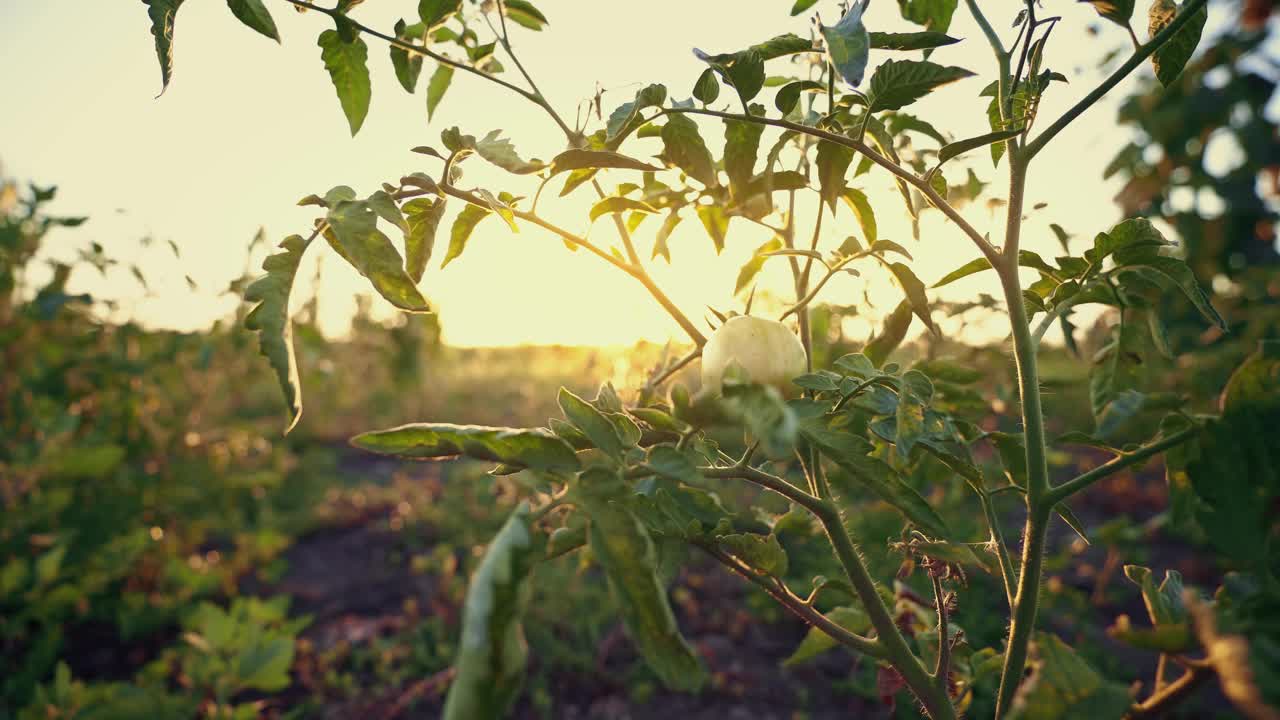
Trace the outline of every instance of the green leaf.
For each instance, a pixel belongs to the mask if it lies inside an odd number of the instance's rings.
[[[715,72],[712,68],[707,68],[700,75],[694,86],[693,92],[693,96],[705,106],[713,102],[718,98],[720,89],[719,81],[717,80]]]
[[[500,720],[506,716],[519,693],[526,670],[528,649],[521,623],[530,592],[528,578],[537,560],[537,545],[533,541],[528,503],[520,503],[486,549],[485,554],[469,583],[462,613],[462,633],[454,663],[456,674],[450,686],[443,713],[443,720]]]
[[[691,177],[710,188],[718,185],[714,161],[699,131],[697,124],[691,119],[681,114],[672,115],[660,133],[665,146],[663,154],[666,160],[678,167]]]
[[[454,73],[454,68],[448,65],[440,64],[432,75],[428,83],[426,99],[428,119],[430,119],[442,100],[451,83]]]
[[[294,639],[290,637],[273,637],[269,636],[253,636],[246,646],[237,653],[234,659],[233,675],[238,681],[239,687],[247,689],[255,689],[267,692],[277,692],[289,686],[291,681],[289,673],[294,657]]]
[[[245,288],[245,301],[259,303],[245,317],[245,328],[258,333],[260,352],[269,362],[276,374],[284,395],[290,420],[284,432],[288,432],[297,424],[302,412],[302,403],[300,379],[292,341],[292,327],[289,315],[289,299],[299,263],[309,243],[300,236],[292,234],[279,245],[282,251],[268,256],[261,267],[268,273]]]
[[[708,63],[730,85],[734,88],[744,108],[763,88],[765,79],[764,58],[758,50],[751,48],[738,53],[718,55],[710,55],[694,47],[694,54],[701,60]]]
[[[503,4],[507,17],[521,26],[534,31],[540,31],[550,23],[543,13],[527,0],[506,0]]]
[[[611,457],[620,458],[626,449],[617,429],[603,413],[592,405],[562,386],[558,395],[558,404],[567,419],[586,436],[592,445]]]
[[[930,31],[945,32],[949,28],[958,0],[898,0],[902,17],[913,23],[926,26]]]
[[[1094,272],[1100,269],[1104,260],[1115,255],[1116,264],[1125,264],[1136,259],[1157,255],[1160,248],[1171,245],[1147,218],[1133,218],[1122,221],[1104,233],[1099,233],[1095,238],[1093,247],[1084,253],[1085,258],[1093,267]]]
[[[273,40],[280,42],[278,30],[270,13],[261,0],[228,0],[228,6],[235,17],[248,27]]]
[[[799,101],[800,93],[805,92],[825,92],[825,84],[812,80],[796,80],[788,83],[780,88],[775,95],[775,107],[784,115],[790,114],[795,108]]]
[[[573,149],[561,153],[554,158],[551,163],[551,174],[555,174],[571,170],[578,170],[588,168],[610,168],[627,169],[654,172],[663,169],[639,160],[612,151]]]
[[[746,198],[746,189],[754,173],[754,168],[758,157],[760,140],[765,126],[755,123],[733,120],[725,120],[724,170],[728,176],[731,196],[740,203]]]
[[[1124,28],[1128,28],[1134,9],[1134,0],[1078,0],[1092,5],[1098,15]]]
[[[811,627],[795,651],[782,663],[784,667],[792,667],[805,663],[826,652],[839,646],[838,642],[817,627]],[[857,634],[867,633],[871,627],[870,619],[866,612],[859,607],[841,606],[825,614],[826,618],[837,625]]]
[[[408,226],[403,214],[395,200],[385,190],[378,190],[369,196],[365,201],[378,217],[394,225],[403,232],[408,232]]]
[[[1182,292],[1205,318],[1223,330],[1227,330],[1226,322],[1213,306],[1207,294],[1201,287],[1190,267],[1182,260],[1167,256],[1154,255],[1137,260],[1133,265],[1123,266],[1122,271],[1137,271],[1163,287],[1171,284]]]
[[[461,9],[461,0],[419,0],[418,9],[419,17],[428,30],[434,29],[445,22]]]
[[[1037,633],[1032,648],[1032,658],[1029,663],[1030,673],[1016,694],[1007,720],[1066,720],[1070,718],[1120,718],[1126,714],[1132,702],[1125,684],[1109,682],[1091,667],[1070,648],[1055,636],[1045,633]]]
[[[933,333],[938,334],[939,332],[931,317],[930,307],[925,292],[925,286],[905,264],[898,262],[887,264],[903,290],[913,311]]]
[[[753,45],[748,49],[758,53],[766,61],[794,54],[815,51],[813,43],[810,39],[791,33],[785,33]]]
[[[877,68],[870,81],[869,98],[869,110],[896,110],[913,103],[940,87],[974,75],[971,71],[958,67],[938,65],[927,61],[887,60]]]
[[[816,161],[818,172],[821,198],[829,207],[834,215],[836,200],[842,196],[846,189],[846,175],[853,158],[853,148],[823,140],[819,140],[817,148]]]
[[[423,65],[423,56],[416,53],[411,53],[400,45],[392,44],[389,50],[390,57],[396,77],[405,91],[411,94],[415,92]]]
[[[1201,6],[1194,16],[1189,19],[1167,42],[1155,50],[1151,57],[1157,78],[1163,86],[1168,87],[1176,80],[1193,54],[1200,40],[1208,15],[1207,4]],[[1149,35],[1153,38],[1173,21],[1182,11],[1186,4],[1180,5],[1173,0],[1153,0],[1149,10]]]
[[[631,638],[648,665],[669,688],[690,691],[698,689],[705,681],[705,672],[697,655],[679,631],[665,589],[658,576],[656,551],[648,532],[624,506],[614,501],[627,490],[620,478],[606,470],[592,469],[580,475],[579,488],[583,506],[591,517],[589,536],[593,557],[603,567],[616,602],[621,608],[624,622]]]
[[[659,475],[678,482],[689,484],[696,484],[702,481],[702,477],[693,461],[685,454],[671,446],[661,445],[649,449],[646,465]]]
[[[436,459],[463,456],[475,459],[494,461],[544,471],[557,472],[578,470],[579,463],[574,450],[562,439],[543,429],[525,429],[433,423],[418,423],[405,425],[385,430],[366,432],[351,438],[352,446],[366,451],[409,459]]]
[[[525,161],[519,156],[511,142],[507,139],[500,137],[501,130],[493,130],[474,144],[475,152],[489,162],[514,174],[523,175],[535,173],[545,168],[546,164],[536,158],[530,161]]]
[[[729,218],[720,204],[701,204],[696,207],[696,212],[706,231],[713,241],[717,254],[723,250],[728,228]]]
[[[593,222],[603,214],[613,214],[631,211],[650,214],[659,212],[653,207],[642,201],[626,197],[616,196],[611,196],[598,201],[590,210],[590,220]]]
[[[1187,611],[1183,603],[1183,585],[1181,575],[1175,571],[1167,571],[1164,580],[1157,586],[1153,574],[1149,568],[1135,565],[1125,565],[1124,570],[1125,576],[1140,588],[1150,619],[1154,625],[1178,624],[1187,620]]]
[[[775,388],[752,383],[738,384],[726,377],[722,389],[725,409],[744,423],[748,431],[760,442],[761,450],[771,458],[787,457],[794,449],[798,427],[796,415]]]
[[[661,107],[666,99],[666,88],[659,84],[651,84],[638,91],[633,101],[621,105],[610,114],[606,126],[605,149],[616,150],[620,143],[641,124],[643,119],[640,115],[640,111],[648,107]]]
[[[162,94],[167,87],[172,77],[173,69],[173,49],[175,22],[177,12],[184,0],[147,0],[147,4],[149,17],[151,21],[151,33],[154,38],[154,44],[162,75]]]
[[[661,255],[669,264],[671,260],[669,248],[667,242],[671,234],[682,219],[678,212],[673,208],[666,216],[662,225],[656,235],[651,257],[655,259]]]
[[[861,18],[868,5],[863,2],[853,2],[835,26],[818,26],[826,44],[827,57],[832,66],[844,81],[855,88],[860,85],[864,77],[870,49],[870,38]]]
[[[788,568],[788,557],[774,534],[765,535],[750,533],[725,534],[717,538],[717,544],[723,549],[757,571],[769,575],[780,577],[785,576]]]
[[[882,366],[890,354],[901,344],[912,321],[913,311],[911,304],[904,299],[886,318],[884,325],[879,334],[864,347],[864,354],[877,367]]]
[[[782,240],[775,238],[758,247],[749,260],[742,266],[736,280],[734,294],[738,294],[748,287],[763,268],[769,253],[782,248]]]
[[[877,242],[877,223],[873,209],[866,194],[861,190],[853,188],[845,188],[841,196],[855,216],[863,232],[864,238],[867,244],[873,244]]]
[[[942,32],[924,31],[904,33],[873,32],[869,32],[871,48],[898,51],[907,51],[928,50],[949,45],[960,42],[960,39],[949,36]]]
[[[795,1],[790,11],[790,16],[795,16],[800,14],[809,9],[816,4],[818,0],[795,0]]]
[[[940,165],[950,159],[977,148],[997,143],[1002,143],[1020,135],[1022,131],[1021,127],[1015,129],[998,131],[944,145],[939,151],[938,164]]]
[[[446,205],[444,196],[433,200],[422,198],[413,199],[406,203],[403,208],[407,214],[406,220],[409,228],[405,238],[406,246],[405,270],[411,279],[416,283],[420,282],[433,250],[436,234],[443,218]]]
[[[390,239],[376,228],[377,215],[368,202],[340,201],[330,207],[327,217],[330,230],[324,235],[333,247],[362,275],[368,279],[380,295],[397,307],[408,312],[429,312],[428,304],[404,269],[403,260]]]
[[[1137,391],[1143,387],[1146,375],[1145,364],[1145,353],[1147,346],[1142,337],[1139,324],[1133,316],[1134,311],[1122,311],[1121,321],[1110,329],[1107,340],[1095,355],[1095,361],[1090,374],[1090,393],[1093,412],[1100,425],[1107,406],[1127,391]],[[1107,439],[1108,433],[1101,432],[1100,426],[1099,436]]]
[[[344,41],[337,30],[326,30],[320,34],[318,43],[322,51],[321,57],[329,74],[353,136],[359,131],[367,115],[371,99],[371,87],[367,61],[368,47],[358,35],[349,42]]]
[[[487,209],[468,203],[462,210],[455,219],[451,230],[450,245],[441,266],[444,267],[463,253],[477,224],[492,213]]]

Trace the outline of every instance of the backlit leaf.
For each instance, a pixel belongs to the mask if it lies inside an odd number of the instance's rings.
[[[280,42],[278,30],[270,13],[261,0],[228,0],[228,5],[234,16],[247,26],[267,37]]]
[[[285,239],[280,246],[282,251],[268,256],[263,263],[263,269],[268,273],[245,289],[245,301],[258,303],[245,318],[245,327],[259,334],[260,353],[265,356],[275,372],[284,395],[290,419],[286,433],[296,425],[302,413],[301,385],[292,340],[292,327],[289,315],[289,297],[301,258],[307,247],[307,241],[300,236],[294,235]]]
[[[371,99],[371,87],[367,61],[368,47],[358,35],[349,42],[343,40],[337,30],[326,30],[320,34],[318,43],[322,50],[322,59],[329,74],[353,136],[359,131],[367,115]]]
[[[574,471],[580,466],[573,449],[563,440],[542,428],[530,429],[460,425],[441,423],[418,423],[357,435],[350,440],[353,446],[366,451],[408,459],[436,459],[462,457],[500,462],[543,471]]]
[[[940,87],[974,75],[971,71],[958,67],[938,65],[927,61],[888,60],[877,68],[871,79],[869,93],[871,110],[896,110],[911,104]]]
[[[1163,86],[1168,87],[1176,80],[1193,54],[1200,40],[1208,15],[1207,4],[1201,6],[1194,16],[1184,23],[1172,37],[1152,54],[1151,59],[1157,78]],[[1153,0],[1149,10],[1149,33],[1152,38],[1170,24],[1186,5],[1180,5],[1173,0]]]

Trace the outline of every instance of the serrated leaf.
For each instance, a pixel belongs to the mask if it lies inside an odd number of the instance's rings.
[[[672,116],[662,128],[661,135],[664,145],[664,158],[707,187],[714,187],[718,185],[714,161],[703,139],[695,122],[681,113]]]
[[[1208,15],[1207,4],[1201,6],[1194,16],[1184,23],[1175,34],[1152,54],[1151,59],[1157,78],[1163,86],[1168,87],[1176,80],[1193,54],[1200,40]],[[1186,5],[1180,5],[1173,0],[1153,0],[1149,10],[1149,35],[1153,38],[1173,21]]]
[[[228,6],[235,17],[248,27],[273,40],[280,42],[278,30],[270,13],[261,0],[228,0]]]
[[[245,301],[259,303],[245,317],[245,328],[259,333],[260,352],[269,362],[276,374],[284,395],[290,419],[285,431],[289,432],[297,423],[302,413],[302,400],[300,379],[292,341],[292,327],[289,315],[289,299],[299,263],[309,243],[300,236],[294,235],[285,239],[280,246],[283,251],[267,256],[262,265],[267,274],[245,288]]]
[[[358,35],[347,43],[336,30],[326,30],[320,34],[318,44],[322,51],[321,56],[334,87],[353,136],[359,131],[367,115],[371,99],[371,86],[367,63],[368,47]]]
[[[491,163],[514,174],[523,175],[535,173],[545,168],[546,164],[537,159],[526,161],[519,156],[514,147],[508,139],[500,137],[501,130],[494,130],[475,142],[474,149],[479,156]]]
[[[806,662],[826,652],[839,646],[838,642],[817,627],[811,627],[795,651],[782,663],[784,667],[793,667]],[[841,606],[824,615],[827,619],[853,633],[860,634],[868,632],[871,627],[870,619],[866,612],[859,607]]]
[[[913,23],[926,26],[930,31],[945,32],[949,28],[958,0],[898,0],[901,14],[903,18]]]
[[[744,108],[762,89],[765,81],[764,58],[758,50],[751,48],[734,54],[710,55],[694,47],[694,52],[697,57],[710,65],[737,93]]]
[[[640,111],[648,107],[661,107],[666,99],[666,87],[659,84],[651,84],[638,91],[632,101],[622,104],[611,113],[607,121],[604,142],[604,149],[615,150],[625,138],[641,124]]]
[[[154,39],[155,49],[162,75],[162,95],[172,77],[174,64],[173,51],[175,20],[177,12],[184,0],[147,0],[148,13],[151,23],[151,33]]]
[[[656,235],[652,252],[651,257],[655,259],[661,255],[669,264],[671,260],[669,248],[667,242],[671,234],[677,225],[681,222],[682,218],[674,208],[665,217],[662,225]]]
[[[855,89],[860,85],[864,77],[870,49],[870,38],[862,18],[868,3],[863,0],[854,0],[836,25],[818,27],[826,43],[826,52],[828,60],[843,80]]]
[[[448,65],[440,64],[432,75],[428,83],[426,102],[428,116],[429,120],[442,100],[451,83],[454,73],[454,68]]]
[[[720,89],[719,82],[713,69],[707,68],[700,75],[693,88],[693,95],[697,100],[705,105],[712,103],[718,98]]]
[[[528,649],[522,625],[523,614],[530,594],[528,578],[537,560],[538,545],[534,543],[528,503],[520,503],[490,543],[477,569],[470,579],[462,612],[462,633],[454,663],[456,673],[450,685],[443,712],[443,720],[495,720],[506,716],[521,689],[528,659]]]
[[[461,0],[419,0],[418,9],[419,17],[428,30],[433,29],[444,23],[461,9]]]
[[[745,200],[747,187],[754,174],[754,168],[758,157],[760,140],[764,129],[762,124],[733,120],[725,120],[725,141],[723,163],[729,182],[731,196],[738,202]]]
[[[698,689],[705,681],[705,672],[697,655],[679,631],[666,592],[658,576],[656,552],[648,532],[624,506],[614,501],[627,490],[616,474],[593,468],[580,475],[579,487],[584,506],[591,518],[589,537],[592,554],[605,571],[612,594],[620,607],[629,635],[647,664],[668,687],[690,691]]]
[[[407,215],[406,220],[409,228],[405,238],[406,250],[405,269],[409,276],[415,283],[420,282],[433,251],[436,233],[443,218],[446,205],[444,196],[434,200],[419,198],[407,202],[403,207]]]
[[[1098,15],[1124,28],[1128,28],[1134,9],[1134,0],[1078,0],[1092,5]]]
[[[411,94],[415,92],[423,65],[423,56],[417,53],[412,53],[397,44],[391,44],[389,51],[390,57],[396,77],[405,91]]]
[[[836,200],[842,196],[846,189],[846,175],[853,158],[853,148],[823,140],[819,140],[817,148],[816,157],[820,188],[820,196],[834,215]]]
[[[750,533],[737,533],[719,536],[717,544],[750,567],[762,573],[779,577],[785,576],[788,568],[788,557],[774,534],[764,535]]]
[[[325,233],[326,240],[387,300],[405,312],[429,312],[428,304],[404,269],[403,260],[389,238],[376,228],[377,215],[367,202],[351,201],[340,201],[331,206],[326,217],[331,230]]]
[[[1135,265],[1125,265],[1122,270],[1142,271],[1148,268],[1152,273],[1142,273],[1162,286],[1170,284],[1179,289],[1205,318],[1223,330],[1227,330],[1226,322],[1213,306],[1207,294],[1201,287],[1190,267],[1182,260],[1168,256],[1153,255],[1137,261]]]
[[[350,442],[354,447],[374,453],[416,460],[461,457],[493,461],[550,472],[574,471],[580,467],[574,449],[563,440],[542,428],[532,429],[448,424],[444,423],[416,423],[383,430],[363,433],[352,438]]]
[[[623,441],[617,429],[606,416],[592,405],[562,386],[558,395],[558,404],[565,416],[590,442],[592,446],[615,458],[621,458],[625,449]]]
[[[701,204],[696,207],[696,212],[704,228],[713,241],[717,254],[723,250],[728,228],[729,219],[723,208],[717,204]]]
[[[871,79],[869,91],[869,110],[896,110],[913,103],[940,87],[974,75],[971,71],[959,67],[938,65],[929,61],[889,60],[877,68]]]
[[[1053,720],[1084,717],[1097,718],[1119,718],[1127,714],[1132,702],[1125,684],[1110,682],[1092,668],[1069,647],[1056,637],[1047,633],[1037,633],[1032,646],[1032,658],[1029,663],[1030,672],[1017,691],[1008,715],[1008,720]]]
[[[485,209],[473,204],[468,203],[462,210],[455,219],[451,230],[449,247],[442,263],[443,268],[464,252],[474,229],[479,222],[492,213]]]
[[[652,165],[616,152],[599,150],[572,149],[561,153],[554,158],[551,163],[551,174],[556,174],[567,171],[584,169],[613,168],[655,172],[662,169]]]

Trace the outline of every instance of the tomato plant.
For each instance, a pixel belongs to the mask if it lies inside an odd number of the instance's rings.
[[[688,336],[693,349],[630,392],[604,386],[592,400],[561,389],[559,417],[544,428],[480,427],[429,421],[362,433],[351,440],[358,448],[408,459],[468,457],[496,462],[495,475],[523,473],[526,498],[491,542],[470,585],[446,719],[503,717],[517,695],[528,658],[521,623],[540,560],[583,551],[605,576],[637,651],[669,687],[693,691],[706,680],[702,662],[678,628],[659,568],[659,550],[675,545],[696,548],[753,584],[815,629],[802,656],[838,644],[877,662],[886,696],[904,687],[931,718],[958,718],[992,678],[995,717],[1157,716],[1214,675],[1234,705],[1255,718],[1277,716],[1275,503],[1280,494],[1280,458],[1266,428],[1280,419],[1280,346],[1266,341],[1233,373],[1212,416],[1150,386],[1150,367],[1168,352],[1162,298],[1180,294],[1209,325],[1228,328],[1192,271],[1156,225],[1141,216],[1092,230],[1092,244],[1050,259],[1023,247],[1027,179],[1041,151],[1140,67],[1150,64],[1160,85],[1173,87],[1200,42],[1208,0],[1153,0],[1144,42],[1133,28],[1134,2],[1091,2],[1102,19],[1128,29],[1133,51],[1058,118],[1040,119],[1041,97],[1061,90],[1052,52],[1071,30],[1030,0],[1014,16],[1010,43],[975,0],[964,3],[993,54],[987,84],[970,110],[989,119],[990,132],[959,140],[906,108],[977,73],[936,62],[957,39],[947,35],[959,2],[900,1],[904,28],[867,28],[866,0],[845,3],[839,20],[807,38],[787,33],[730,53],[695,52],[705,66],[686,100],[650,83],[595,124],[569,123],[544,95],[512,46],[516,31],[544,31],[549,20],[526,0],[421,0],[395,28],[380,31],[358,21],[358,0],[323,6],[304,0],[284,2],[333,23],[318,35],[321,56],[353,135],[360,130],[371,103],[368,38],[385,42],[402,88],[415,93],[425,64],[436,66],[424,90],[432,110],[461,76],[502,87],[527,101],[564,133],[565,146],[546,162],[529,158],[497,129],[480,136],[445,128],[437,145],[414,148],[433,169],[400,176],[365,194],[345,185],[303,199],[323,212],[310,230],[286,238],[244,297],[256,305],[246,319],[283,387],[291,428],[301,417],[304,396],[291,339],[289,296],[303,254],[328,247],[365,277],[378,294],[405,313],[430,312],[420,285],[448,213],[456,208],[441,267],[465,253],[479,222],[549,234],[642,286]],[[1038,627],[1048,531],[1060,519],[1085,536],[1072,499],[1096,482],[1165,455],[1176,521],[1197,528],[1237,571],[1210,600],[1169,572],[1160,583],[1146,567],[1125,568],[1146,601],[1150,622],[1118,622],[1111,636],[1163,657],[1151,689],[1138,696],[1088,665],[1063,639]],[[932,285],[938,287],[975,273],[995,272],[1012,342],[1020,433],[988,431],[966,392],[966,368],[935,359],[904,367],[892,358],[914,322],[937,334],[933,307],[906,246],[879,236],[876,215],[937,212],[973,247],[974,257]],[[789,264],[795,297],[777,321],[723,316],[711,339],[671,300],[647,268],[656,257],[673,260],[667,241],[677,224],[696,215],[718,251],[729,239],[731,222],[761,225],[774,235],[741,271],[736,292],[747,289],[768,261]],[[1092,360],[1087,389],[1094,425],[1051,440],[1044,417],[1038,360],[1044,335],[1058,325],[1073,342],[1071,316],[1088,304],[1104,307],[1112,321]],[[832,277],[849,272],[887,272],[904,299],[862,351],[813,367],[813,309]],[[951,617],[969,572],[998,577],[1010,623],[1000,647],[971,647]],[[863,503],[885,503],[900,512],[901,578],[932,590],[932,602],[873,574],[858,548],[885,542],[850,531]],[[994,239],[976,229],[960,206],[984,192],[978,178],[954,184],[952,167],[979,157],[1008,173],[1004,231]],[[611,223],[618,241],[612,247],[547,219],[548,187],[595,194],[588,220]],[[782,538],[798,526],[824,538],[837,573],[818,577],[801,593]],[[937,486],[968,488],[986,524],[982,537],[964,533],[927,496]],[[177,0],[147,2],[163,82],[171,81]],[[791,506],[783,515],[727,506],[714,490],[723,481],[753,484]],[[1074,446],[1098,448],[1112,459],[1072,478],[1051,477],[1049,455]],[[512,174],[509,187],[466,187],[461,166],[478,158]],[[280,39],[263,0],[230,0],[234,14],[256,32]],[[885,172],[899,191],[901,207],[872,206],[860,177]],[[691,393],[670,378],[702,357],[706,392]],[[849,237],[836,247],[822,247],[822,222],[846,222]],[[1021,549],[1006,528],[1009,498],[1022,507]],[[649,253],[642,253],[640,229],[647,215],[662,215]],[[815,209],[811,235],[800,226],[798,208],[809,200]],[[974,450],[987,445],[1002,469],[979,467]],[[713,127],[724,134],[719,159],[706,140]],[[788,400],[777,386],[789,380],[803,395]],[[791,14],[807,13],[817,2],[797,0]],[[654,162],[631,149],[660,146]]]

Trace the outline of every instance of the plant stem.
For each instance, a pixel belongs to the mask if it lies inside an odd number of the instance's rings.
[[[939,689],[944,693],[949,693],[950,658],[951,646],[948,624],[948,610],[946,606],[946,595],[941,583],[941,578],[930,570],[930,577],[932,582],[935,598],[935,608],[938,619],[939,637],[937,664],[934,674],[938,682]]]
[[[1024,151],[1028,159],[1042,150],[1048,142],[1079,116],[1095,104],[1161,46],[1167,42],[1177,31],[1207,4],[1208,0],[1188,0],[1179,10],[1176,17],[1159,33],[1137,49],[1130,58],[1095,88],[1032,141],[1025,146]]]
[[[1017,574],[1013,566],[1004,537],[1002,526],[994,507],[994,503],[990,494],[985,491],[979,495],[989,529],[991,541],[995,548],[1001,571],[1002,583],[1004,587],[1008,606],[1012,610],[1014,606],[1014,596]]]
[[[1020,152],[1010,156],[1010,189],[1003,260],[997,268],[1010,317],[1026,447],[1027,481],[1027,515],[1020,576],[1016,592],[997,705],[996,719],[1003,716],[1022,677],[1028,646],[1036,620],[1046,530],[1053,503],[1045,501],[1049,490],[1045,434],[1037,366],[1036,347],[1026,313],[1018,269],[1018,256],[1026,178],[1026,161]]]
[[[1214,672],[1206,667],[1190,667],[1181,677],[1165,686],[1146,700],[1131,707],[1125,718],[1129,720],[1140,718],[1150,718],[1161,717],[1174,705],[1182,700],[1206,681],[1214,676]]]
[[[1083,490],[1102,479],[1189,440],[1200,432],[1200,427],[1194,426],[1178,432],[1131,452],[1119,456],[1114,459],[1052,489],[1047,496],[1048,504],[1056,504]]]

